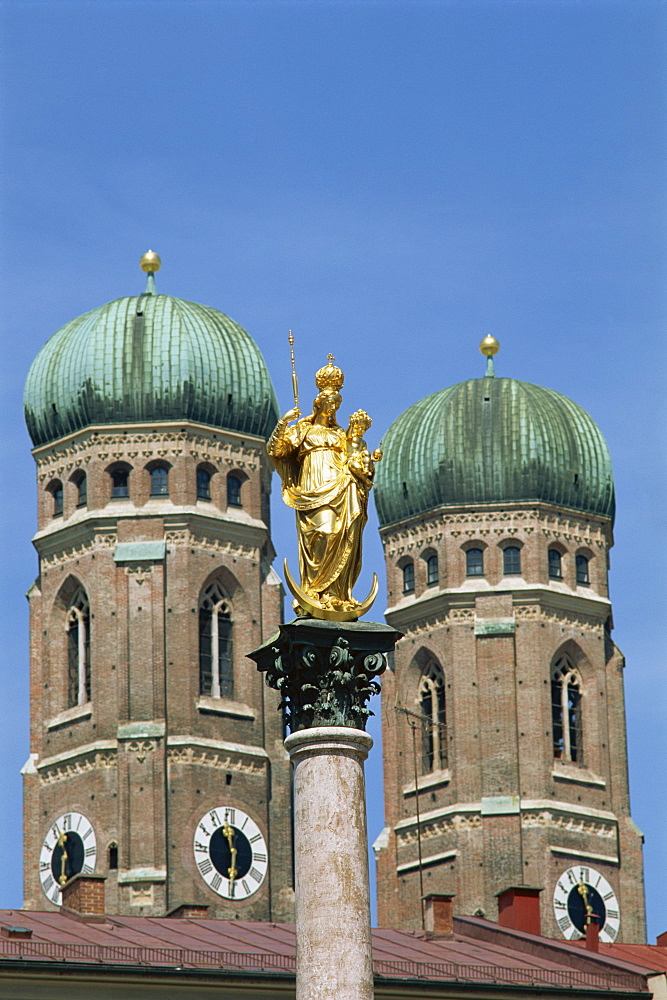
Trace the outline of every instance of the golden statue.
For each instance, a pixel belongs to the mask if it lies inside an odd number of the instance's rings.
[[[352,414],[346,432],[337,422],[336,415],[342,400],[340,392],[344,379],[343,372],[333,364],[333,355],[329,355],[329,362],[316,373],[315,380],[318,391],[311,414],[300,418],[295,380],[295,406],[280,418],[268,442],[268,451],[281,478],[283,501],[296,511],[301,585],[296,585],[285,562],[286,581],[295,598],[294,609],[316,618],[341,621],[356,620],[369,609],[377,593],[378,583],[375,573],[370,594],[363,603],[356,601],[351,592],[362,568],[362,532],[367,520],[368,496],[373,483],[375,463],[383,457],[379,448],[370,455],[363,436],[372,420],[363,409]]]

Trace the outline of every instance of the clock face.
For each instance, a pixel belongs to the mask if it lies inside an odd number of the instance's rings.
[[[61,902],[61,893],[58,887],[79,872],[90,874],[94,871],[97,857],[96,837],[91,822],[79,812],[69,812],[58,817],[52,825],[43,842],[39,862],[39,871],[42,888],[48,900],[59,906]]]
[[[207,812],[198,823],[195,831],[193,848],[197,867],[203,879],[214,892],[227,899],[242,900],[254,894],[262,884],[267,873],[268,855],[266,843],[258,826],[246,813],[235,807],[221,806]]]
[[[557,922],[565,938],[572,940],[585,936],[587,924],[589,917],[597,916],[597,922],[600,929],[600,940],[610,944],[615,940],[618,933],[620,921],[620,912],[618,900],[612,887],[605,877],[595,869],[587,866],[575,866],[564,871],[558,879],[554,892],[554,910]]]

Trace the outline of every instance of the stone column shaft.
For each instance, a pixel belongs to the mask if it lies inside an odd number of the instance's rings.
[[[365,795],[363,763],[372,745],[372,738],[361,730],[342,727],[317,727],[298,731],[286,738],[285,743],[295,769],[295,826],[297,971],[296,1000],[373,1000],[373,983]]]

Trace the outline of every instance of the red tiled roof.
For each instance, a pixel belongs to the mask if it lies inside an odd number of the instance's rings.
[[[0,910],[0,927],[23,927],[33,931],[29,939],[0,935],[0,960],[53,961],[121,966],[148,966],[294,975],[296,950],[294,925],[193,918],[115,916],[85,918],[66,912]],[[373,929],[373,954],[375,975],[384,979],[422,979],[445,982],[507,983],[646,992],[646,982],[639,958],[605,957],[531,935],[505,929],[482,919],[456,918],[456,934],[450,939],[431,937],[425,934],[382,929]]]
[[[610,957],[645,969],[667,972],[667,946],[644,944],[627,944],[623,943],[607,944],[600,941],[598,954],[604,957]],[[585,942],[580,941],[573,943],[578,947],[585,947]]]

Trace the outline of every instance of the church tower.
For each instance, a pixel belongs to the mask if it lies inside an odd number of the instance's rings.
[[[612,639],[612,613],[608,590],[609,551],[613,543],[614,489],[608,448],[596,424],[577,404],[550,389],[494,375],[495,339],[485,337],[486,375],[446,388],[414,404],[395,421],[386,436],[375,491],[386,561],[389,623],[406,634],[396,647],[393,667],[382,680],[386,826],[376,843],[379,925],[419,929],[422,925],[421,897],[432,893],[454,895],[454,912],[497,919],[497,894],[516,886],[529,895],[539,888],[542,934],[580,938],[590,912],[599,920],[601,940],[645,941],[641,833],[630,817],[623,686],[624,658]]]
[[[283,728],[277,700],[245,653],[269,638],[282,618],[282,589],[274,570],[269,518],[270,468],[264,444],[277,419],[276,397],[263,359],[252,338],[228,317],[213,309],[156,292],[154,275],[161,263],[151,251],[141,259],[148,280],[144,294],[115,300],[68,323],[45,344],[30,369],[25,390],[25,412],[37,466],[39,575],[31,589],[31,755],[25,767],[25,907],[46,910],[60,905],[60,883],[78,873],[104,875],[107,913],[162,915],[186,905],[213,916],[260,920],[290,920],[293,899],[289,763],[282,745]]]

